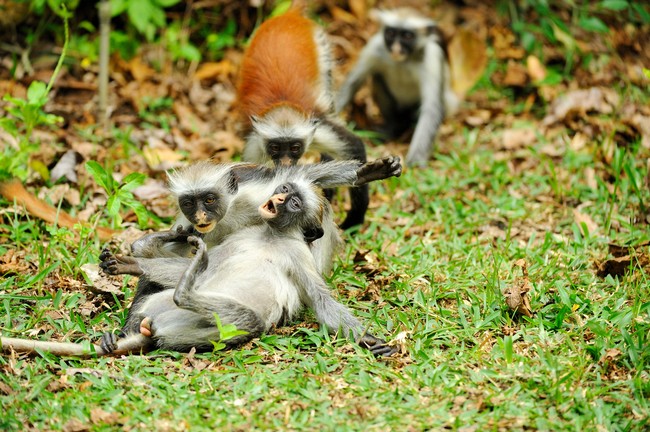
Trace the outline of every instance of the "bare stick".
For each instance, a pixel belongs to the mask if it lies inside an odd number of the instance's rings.
[[[109,59],[110,49],[110,23],[111,19],[110,12],[111,9],[109,0],[101,0],[98,6],[99,11],[100,33],[99,66],[99,109],[98,116],[103,128],[104,134],[107,135],[109,131],[108,98]]]

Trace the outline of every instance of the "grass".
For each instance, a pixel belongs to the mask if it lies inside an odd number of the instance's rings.
[[[4,355],[0,358],[0,397],[3,407],[1,430],[110,430],[114,429],[345,430],[643,430],[649,427],[650,295],[647,267],[637,266],[621,277],[598,277],[595,264],[607,257],[607,243],[634,244],[648,242],[647,226],[630,223],[649,191],[634,187],[632,179],[645,179],[644,149],[628,148],[619,157],[618,172],[598,161],[592,148],[550,159],[535,146],[505,158],[493,150],[494,134],[471,138],[466,134],[445,145],[429,169],[407,170],[402,177],[373,185],[374,207],[363,230],[347,237],[346,247],[330,281],[340,299],[371,325],[373,332],[389,338],[405,334],[402,356],[379,361],[360,348],[317,330],[309,313],[294,325],[253,341],[240,350],[191,356],[161,351],[148,356],[82,360],[41,355],[32,358]],[[8,213],[0,230],[2,252],[23,253],[29,267],[0,281],[1,328],[4,335],[71,340],[97,340],[103,331],[120,327],[132,287],[126,286],[126,300],[93,294],[83,287],[77,265],[97,259],[100,245],[90,239],[74,246],[64,234]],[[516,317],[506,307],[502,292],[522,273],[512,265],[520,257],[526,261],[532,287],[530,298],[534,317]],[[571,209],[578,208],[595,222],[597,233],[576,222]],[[582,172],[591,166],[602,176],[595,189],[589,186]],[[352,260],[359,251],[368,251],[367,262]],[[648,256],[648,246],[641,247],[638,256]]]

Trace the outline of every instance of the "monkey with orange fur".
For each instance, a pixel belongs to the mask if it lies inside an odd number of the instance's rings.
[[[249,162],[264,163],[271,161],[276,165],[295,165],[307,150],[317,151],[333,159],[367,161],[365,147],[359,138],[336,120],[333,113],[333,99],[331,71],[333,62],[329,42],[324,31],[312,21],[303,16],[298,5],[294,4],[288,12],[263,23],[255,33],[242,61],[238,90],[238,109],[249,131],[242,158]],[[363,223],[369,200],[367,186],[350,188],[351,207],[341,227],[345,229]]]

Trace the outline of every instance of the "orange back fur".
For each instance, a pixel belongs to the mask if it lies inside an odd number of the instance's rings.
[[[302,16],[296,8],[292,8],[287,13],[264,22],[255,33],[242,62],[238,92],[238,109],[247,120],[251,115],[262,116],[272,108],[282,105],[289,105],[307,115],[315,111],[320,78],[316,43],[314,39],[315,25],[312,21]]]

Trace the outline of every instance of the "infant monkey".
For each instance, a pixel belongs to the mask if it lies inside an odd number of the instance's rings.
[[[101,255],[103,270],[110,274],[129,274],[145,277],[150,281],[165,288],[134,305],[130,314],[140,325],[139,331],[125,334],[122,338],[107,332],[101,340],[101,350],[107,353],[135,347],[147,350],[158,348],[185,352],[194,347],[198,350],[209,350],[220,337],[213,315],[218,315],[223,324],[232,324],[248,333],[226,341],[227,346],[234,347],[294,318],[305,305],[312,308],[318,321],[332,332],[341,331],[378,356],[388,356],[395,350],[383,341],[365,332],[362,325],[345,306],[333,299],[304,238],[304,228],[316,226],[321,222],[324,207],[327,203],[320,189],[308,181],[297,179],[280,185],[269,199],[258,208],[258,214],[265,223],[246,227],[227,237],[223,243],[209,249],[200,237],[190,236],[187,242],[197,250],[194,258],[144,258],[115,256],[105,252]]]

